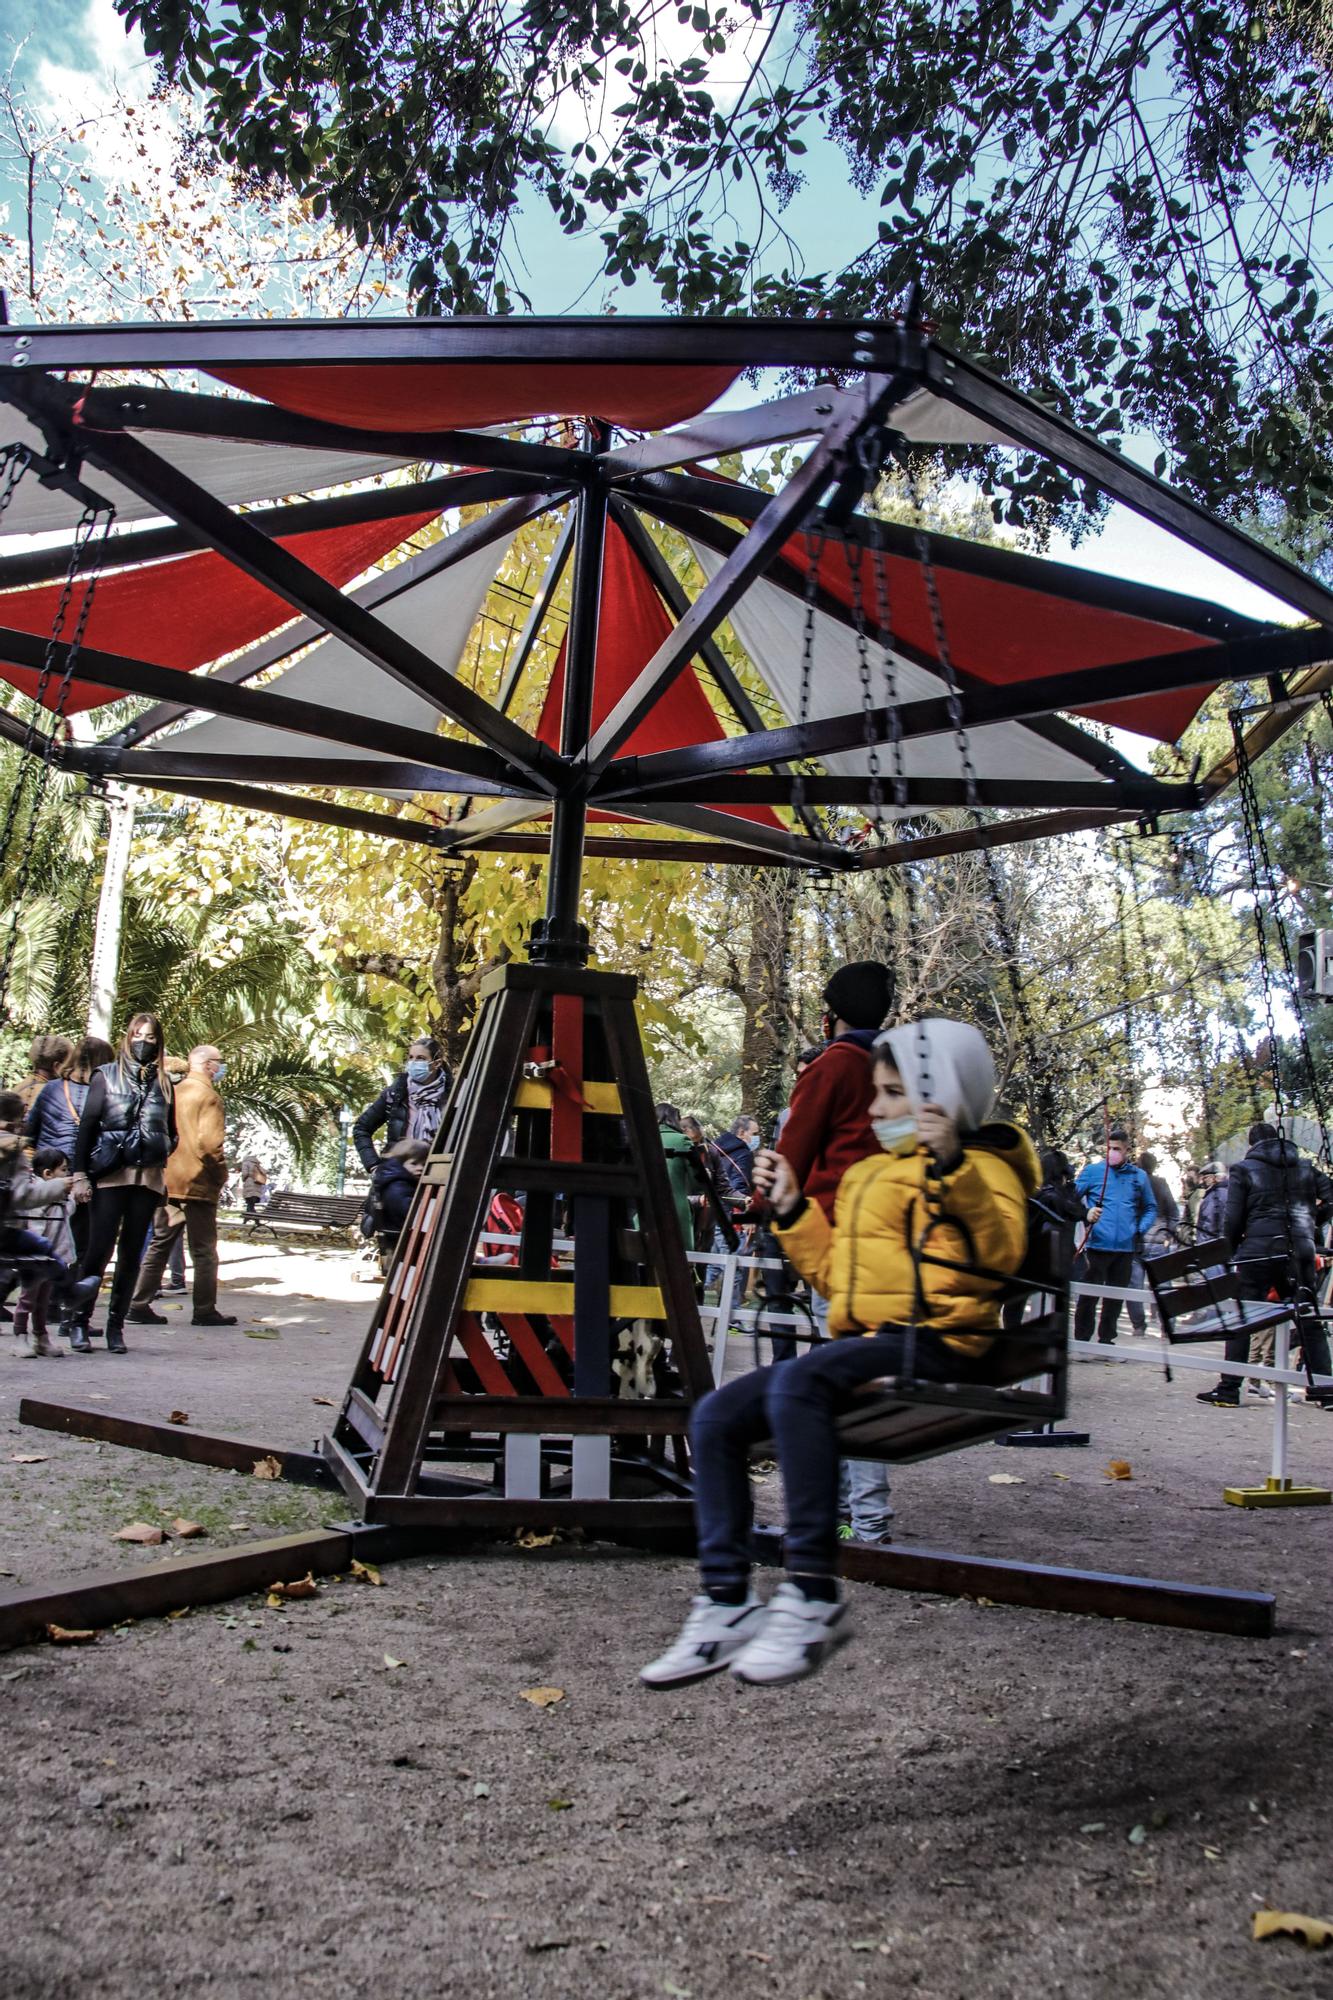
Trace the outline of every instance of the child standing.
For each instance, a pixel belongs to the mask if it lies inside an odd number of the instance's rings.
[[[54,1258],[64,1265],[73,1262],[75,1254],[70,1224],[70,1175],[68,1158],[55,1147],[42,1147],[33,1154],[30,1171],[25,1175],[20,1167],[18,1194],[26,1225],[45,1240]],[[18,1297],[13,1328],[17,1339],[27,1342],[27,1358],[63,1358],[63,1351],[50,1340],[47,1313],[55,1271],[30,1275]]]

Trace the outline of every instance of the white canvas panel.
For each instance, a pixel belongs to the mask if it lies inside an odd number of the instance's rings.
[[[508,550],[512,536],[480,550],[439,574],[428,576],[383,607],[378,614],[385,626],[413,643],[449,672],[456,672],[487,591]],[[327,637],[266,686],[269,690],[356,716],[361,715],[434,732],[440,718],[432,704],[339,640]],[[264,761],[280,755],[366,761],[368,790],[384,791],[373,782],[373,765],[383,761],[380,753],[353,744],[344,745],[232,718],[216,716],[189,723],[155,741],[183,751],[255,757],[257,782],[267,782]],[[440,760],[447,764],[448,742],[440,739]]]
[[[393,470],[408,462],[398,457],[366,455],[139,431],[134,433],[165,460],[227,506],[305,494]],[[55,489],[43,487],[31,471],[23,479],[0,526],[3,536],[73,530],[81,511],[76,501]],[[80,474],[81,482],[115,504],[117,522],[161,519],[152,506],[91,467]],[[0,447],[19,440],[37,451],[45,451],[43,435],[8,405],[0,405]]]
[[[1015,442],[1003,432],[973,413],[923,388],[917,390],[893,411],[889,420],[891,426],[910,439],[924,442],[961,444],[988,443],[1008,444]]]
[[[789,722],[799,716],[805,606],[775,583],[762,579],[751,585],[729,617],[736,636],[781,706]],[[1099,775],[1090,765],[1017,723],[1003,723],[968,732],[973,761],[979,777],[1002,779],[1095,781]],[[821,611],[816,611],[809,713],[812,719],[856,711],[862,704],[855,632]],[[950,734],[909,741],[902,746],[904,774],[909,777],[956,778],[961,776],[958,750]],[[896,692],[901,702],[937,697],[946,691],[940,678],[912,662],[896,657]],[[853,773],[868,770],[868,751],[861,749],[831,753],[821,760],[831,773]],[[880,648],[870,646],[875,705],[884,705],[885,689]],[[693,541],[690,545],[705,575],[711,579],[721,565],[721,556]],[[888,751],[880,750],[880,762],[887,777],[893,769]]]

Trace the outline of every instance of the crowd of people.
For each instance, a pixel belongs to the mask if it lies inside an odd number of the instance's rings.
[[[12,1323],[24,1352],[35,1358],[61,1355],[52,1332],[66,1339],[73,1354],[90,1355],[99,1332],[110,1354],[127,1353],[126,1323],[167,1323],[152,1305],[179,1250],[187,1243],[193,1268],[193,1325],[228,1326],[237,1322],[218,1308],[217,1209],[227,1181],[224,1109],[216,1086],[226,1069],[220,1050],[205,1044],[192,1049],[182,1073],[173,1074],[159,1020],[148,1012],[133,1016],[117,1049],[99,1037],[40,1036],[30,1051],[31,1073],[17,1091],[0,1093],[0,1245],[6,1298],[18,1287]],[[94,1329],[91,1316],[107,1270],[113,1271],[104,1328]]]

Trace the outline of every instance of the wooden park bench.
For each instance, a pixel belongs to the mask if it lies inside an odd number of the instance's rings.
[[[359,1195],[331,1195],[284,1190],[273,1194],[265,1205],[256,1212],[235,1218],[241,1225],[271,1229],[276,1236],[282,1228],[332,1231],[344,1239],[361,1214],[364,1198]]]

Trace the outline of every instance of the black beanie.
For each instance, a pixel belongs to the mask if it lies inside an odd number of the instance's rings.
[[[832,1015],[854,1028],[869,1030],[879,1028],[892,1010],[894,995],[894,981],[890,969],[878,961],[856,961],[840,968],[828,981],[822,997]]]

